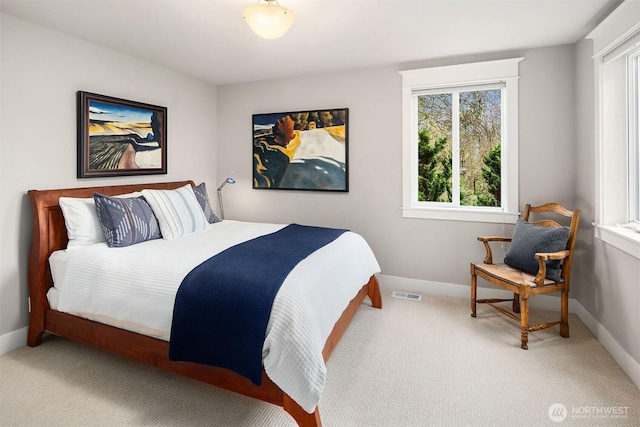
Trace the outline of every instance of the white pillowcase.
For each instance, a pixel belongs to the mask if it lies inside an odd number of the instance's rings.
[[[69,241],[66,249],[76,249],[80,247],[102,242],[107,242],[97,212],[93,197],[87,198],[59,197],[59,204],[63,213]],[[115,196],[118,197],[138,197],[143,194],[139,192],[134,192]]]
[[[206,229],[208,222],[190,184],[189,184],[174,190],[143,190],[142,194],[150,205],[158,221],[163,239],[170,240],[188,234]]]

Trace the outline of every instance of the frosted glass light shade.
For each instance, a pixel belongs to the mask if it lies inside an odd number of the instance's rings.
[[[243,14],[243,18],[254,32],[259,36],[268,39],[274,39],[280,37],[286,33],[293,23],[295,19],[294,13],[288,9],[279,5],[276,0],[265,0],[267,3],[253,5],[244,9]]]

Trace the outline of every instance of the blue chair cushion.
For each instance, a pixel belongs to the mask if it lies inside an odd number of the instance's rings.
[[[505,264],[531,274],[536,275],[539,269],[538,261],[535,257],[535,253],[543,252],[548,253],[557,252],[566,249],[567,242],[569,237],[569,227],[564,227],[554,228],[535,225],[518,218],[512,238],[511,244],[504,260]],[[562,280],[560,275],[561,271],[561,265],[559,260],[552,260],[547,261],[546,278],[558,282]]]

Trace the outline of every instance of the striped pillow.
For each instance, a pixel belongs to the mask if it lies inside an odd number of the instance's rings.
[[[94,192],[94,198],[96,211],[109,247],[124,247],[150,240],[161,238],[158,222],[149,205],[143,197],[120,198],[107,196]]]
[[[189,184],[174,190],[152,190],[146,189],[141,192],[151,207],[158,220],[163,239],[170,240],[191,233],[204,230],[208,223],[200,206],[197,200],[191,185]]]

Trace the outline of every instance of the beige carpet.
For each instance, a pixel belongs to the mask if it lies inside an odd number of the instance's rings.
[[[592,426],[640,426],[640,392],[576,316],[570,317],[571,339],[560,338],[557,327],[531,334],[528,351],[519,349],[519,327],[488,306],[480,306],[477,319],[471,318],[468,300],[426,295],[421,302],[393,298],[385,291],[383,310],[362,306],[328,364],[328,381],[319,407],[324,426],[538,426],[553,425]],[[23,348],[0,357],[0,426],[293,426],[293,420],[280,408],[55,337],[50,337],[38,348]],[[562,404],[566,411],[564,420],[552,421],[548,410],[555,404]],[[547,313],[537,310],[531,313],[534,320]]]

